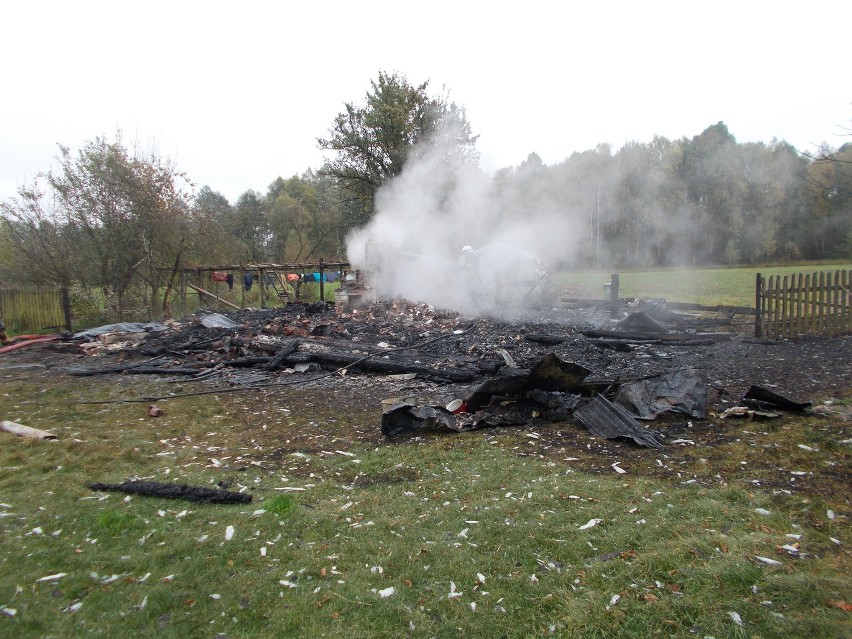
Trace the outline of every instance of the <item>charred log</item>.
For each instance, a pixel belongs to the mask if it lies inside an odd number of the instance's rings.
[[[92,483],[87,486],[92,490],[99,491],[109,491],[153,497],[173,499],[181,499],[195,502],[204,503],[234,504],[251,502],[252,496],[247,494],[203,487],[145,481],[129,481],[117,484]]]

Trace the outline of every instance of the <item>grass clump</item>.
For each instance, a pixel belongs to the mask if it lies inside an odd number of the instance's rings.
[[[296,499],[293,496],[284,494],[276,495],[264,502],[264,509],[268,512],[283,517],[290,515],[295,509],[297,505]]]

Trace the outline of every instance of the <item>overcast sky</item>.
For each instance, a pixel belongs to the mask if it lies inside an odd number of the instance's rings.
[[[379,70],[403,73],[413,85],[428,80],[431,95],[449,91],[449,99],[466,109],[486,171],[519,164],[533,151],[548,165],[605,142],[616,150],[628,141],[649,142],[654,136],[691,137],[722,120],[739,142],[785,140],[805,151],[824,141],[835,147],[851,140],[852,96],[848,33],[852,18],[852,2],[842,0],[799,2],[728,1],[474,2],[434,0],[423,4],[396,1],[232,2],[178,0],[137,2],[28,0],[3,3],[0,48],[3,88],[0,100],[0,201],[52,164],[59,143],[77,150],[88,140],[122,131],[125,142],[155,147],[198,185],[208,185],[232,201],[249,188],[263,193],[277,176],[289,177],[323,164],[315,139],[324,136],[345,102],[361,104]]]

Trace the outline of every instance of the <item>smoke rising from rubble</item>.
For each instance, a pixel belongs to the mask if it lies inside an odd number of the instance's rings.
[[[491,293],[506,279],[497,272],[506,267],[505,260],[493,259],[517,249],[535,254],[545,269],[550,270],[559,264],[573,263],[577,252],[576,237],[571,231],[577,222],[558,203],[558,185],[548,184],[534,165],[523,165],[514,171],[511,180],[494,179],[471,163],[456,159],[454,154],[436,145],[426,145],[407,163],[402,173],[380,189],[376,197],[376,213],[366,226],[351,233],[347,239],[347,256],[353,268],[369,271],[373,263],[379,264],[375,285],[378,299],[402,298],[472,313],[478,310],[471,297],[479,292]],[[471,282],[459,267],[462,246],[469,245],[478,250],[495,242],[499,244],[496,250],[481,252],[480,269],[482,278]],[[503,307],[488,308],[488,314],[501,314]]]

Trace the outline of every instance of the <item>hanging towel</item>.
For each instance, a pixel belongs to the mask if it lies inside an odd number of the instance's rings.
[[[254,279],[254,275],[251,273],[244,273],[244,287],[246,291],[249,291],[252,287]]]
[[[227,282],[227,274],[223,272],[213,271],[211,274],[211,279],[216,282]]]

